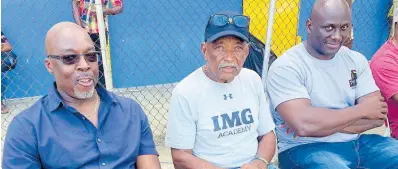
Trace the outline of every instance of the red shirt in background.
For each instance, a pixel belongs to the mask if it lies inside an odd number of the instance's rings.
[[[398,93],[398,48],[389,40],[378,50],[372,58],[370,65],[374,79],[377,85],[380,89],[382,94],[387,102],[388,108],[388,112],[389,110],[388,116],[392,132],[392,137],[398,139],[398,102],[394,102],[391,97]]]

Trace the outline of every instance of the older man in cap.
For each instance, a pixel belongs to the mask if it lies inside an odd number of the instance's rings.
[[[232,12],[221,12],[210,17],[205,30],[205,40],[201,46],[201,51],[206,62],[203,66],[197,69],[180,82],[173,91],[171,106],[168,118],[166,145],[172,148],[172,156],[175,167],[187,169],[195,168],[199,169],[210,168],[224,168],[261,169],[269,167],[269,163],[274,155],[276,143],[276,139],[273,131],[274,127],[264,89],[259,76],[253,71],[242,67],[249,52],[248,36],[249,24],[249,17]]]
[[[45,63],[46,68],[55,78],[55,82],[51,87],[48,94],[43,97],[29,108],[17,115],[9,125],[4,146],[3,161],[2,167],[6,169],[67,168],[127,168],[150,169],[160,169],[158,157],[148,120],[140,105],[130,99],[121,97],[107,91],[98,84],[98,54],[90,37],[80,26],[70,22],[62,22],[52,27],[47,33],[45,42],[47,57]]]

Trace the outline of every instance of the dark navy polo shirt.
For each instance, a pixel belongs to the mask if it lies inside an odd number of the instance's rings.
[[[7,169],[24,168],[90,168],[94,169],[129,168],[135,168],[137,156],[153,154],[158,156],[148,120],[140,105],[131,99],[118,96],[100,87],[95,88],[100,96],[100,104],[98,118],[98,129],[87,119],[73,108],[65,104],[61,99],[54,84],[48,94],[42,98],[32,106],[19,114],[13,119],[8,128],[4,147],[2,168]]]

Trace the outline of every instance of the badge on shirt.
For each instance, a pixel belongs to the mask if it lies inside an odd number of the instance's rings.
[[[352,88],[356,88],[357,84],[357,74],[356,70],[351,70],[351,80],[349,80],[350,87]]]

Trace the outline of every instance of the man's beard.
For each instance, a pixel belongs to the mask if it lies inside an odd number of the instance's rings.
[[[95,88],[94,86],[90,91],[86,92],[82,92],[78,91],[78,90],[75,86],[74,91],[74,93],[77,98],[80,99],[85,99],[92,98],[94,94]]]

